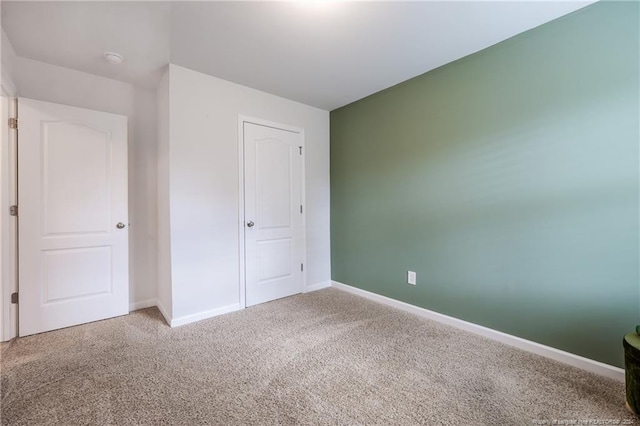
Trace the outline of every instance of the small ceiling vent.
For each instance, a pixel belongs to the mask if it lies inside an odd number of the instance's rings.
[[[117,53],[113,52],[104,52],[104,57],[107,62],[111,64],[119,64],[124,60],[123,56]]]

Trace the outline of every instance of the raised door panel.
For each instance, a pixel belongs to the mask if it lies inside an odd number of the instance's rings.
[[[255,140],[255,156],[256,222],[259,229],[291,228],[291,221],[292,182],[291,175],[291,145],[285,141],[274,139]]]
[[[43,171],[42,176],[44,208],[44,235],[53,235],[77,233],[108,233],[110,206],[109,194],[110,158],[111,138],[109,133],[77,123],[57,122],[42,123],[42,163]]]

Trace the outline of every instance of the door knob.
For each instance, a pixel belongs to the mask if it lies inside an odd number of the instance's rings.
[[[255,225],[253,221],[249,221],[247,224],[248,227],[253,227]]]
[[[125,228],[125,224],[121,222],[120,222],[115,226],[119,229],[121,229]]]

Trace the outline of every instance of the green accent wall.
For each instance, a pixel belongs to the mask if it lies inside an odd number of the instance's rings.
[[[639,181],[640,60],[639,5],[635,2],[598,3],[361,100],[331,112],[331,244],[333,280],[603,362],[623,366],[622,337],[640,322]],[[407,285],[407,270],[417,271],[417,286]]]

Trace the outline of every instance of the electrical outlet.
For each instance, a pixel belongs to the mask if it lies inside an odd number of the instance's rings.
[[[416,285],[417,275],[416,277],[416,272],[412,271],[408,271],[407,278],[407,280],[408,284],[415,285]]]

